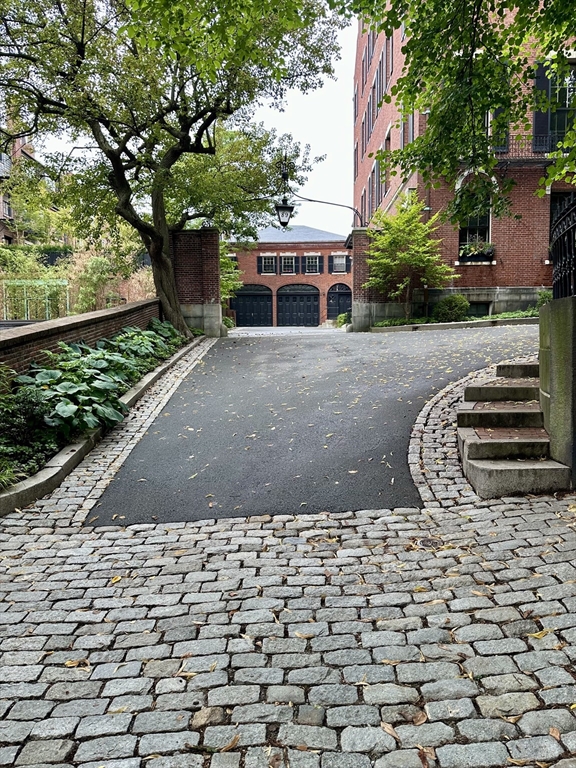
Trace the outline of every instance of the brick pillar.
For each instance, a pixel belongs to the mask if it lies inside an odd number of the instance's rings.
[[[354,332],[369,331],[372,324],[381,314],[376,312],[376,307],[384,303],[385,297],[373,289],[368,289],[363,287],[369,277],[369,268],[367,264],[369,241],[366,228],[354,228],[352,233],[353,280],[352,297],[352,324]]]
[[[171,241],[171,250],[181,311],[189,327],[202,328],[207,336],[218,337],[226,334],[226,330],[222,323],[222,314],[220,294],[219,231],[214,228],[202,228],[197,230],[187,230],[174,234]]]

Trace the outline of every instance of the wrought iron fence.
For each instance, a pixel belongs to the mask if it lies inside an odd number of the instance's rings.
[[[576,295],[576,265],[575,261],[576,241],[576,200],[573,196],[567,200],[566,205],[559,210],[552,224],[550,244],[550,248],[553,265],[553,299],[568,297]]]

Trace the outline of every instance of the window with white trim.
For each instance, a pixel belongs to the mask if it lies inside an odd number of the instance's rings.
[[[346,254],[333,254],[333,264],[332,273],[346,273]]]
[[[312,273],[317,274],[319,271],[319,257],[316,255],[309,255],[305,256],[305,260],[306,258],[305,265],[305,273]]]
[[[281,274],[295,274],[295,260],[293,255],[287,256],[282,254],[281,259]]]
[[[262,273],[269,274],[276,274],[276,260],[274,256],[262,256]]]

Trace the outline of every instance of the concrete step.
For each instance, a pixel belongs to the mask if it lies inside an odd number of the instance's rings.
[[[491,429],[481,428],[458,428],[457,433],[458,443],[460,454],[463,460],[472,459],[535,459],[548,458],[549,454],[550,439],[545,430],[540,428]]]
[[[468,459],[464,464],[465,475],[480,498],[496,498],[509,495],[517,495],[551,493],[557,491],[569,489],[571,481],[571,471],[569,467],[549,459],[537,460],[522,460],[516,459],[492,460]]]
[[[524,401],[503,401],[467,401],[459,405],[457,409],[457,426],[474,428],[478,427],[491,428],[514,428],[529,427],[538,428],[543,427],[543,415],[538,401],[534,400]]]
[[[466,387],[464,395],[465,401],[487,401],[510,400],[539,400],[540,393],[539,386],[539,379],[534,377],[522,378],[502,377],[480,383]]]
[[[499,377],[516,378],[522,378],[539,377],[539,362],[527,363],[512,363],[502,363],[497,365],[497,371],[496,375]]]

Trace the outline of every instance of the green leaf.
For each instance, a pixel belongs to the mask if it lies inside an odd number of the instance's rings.
[[[58,370],[42,369],[37,373],[35,378],[37,383],[51,383],[58,380],[62,377],[62,371]]]
[[[94,409],[106,422],[111,423],[116,423],[122,421],[124,417],[119,411],[110,406],[95,404]]]
[[[53,387],[55,390],[63,394],[74,394],[80,391],[86,390],[88,386],[77,384],[69,381],[65,381]]]
[[[55,410],[59,415],[66,419],[71,417],[78,411],[78,406],[73,404],[68,400],[63,400],[56,405]]]
[[[16,377],[15,376],[14,381],[21,384],[36,384],[36,379],[31,377],[27,375],[20,375]]]
[[[108,390],[110,391],[117,390],[118,387],[116,383],[112,381],[109,381],[97,379],[93,381],[91,386],[96,389],[103,390]]]

